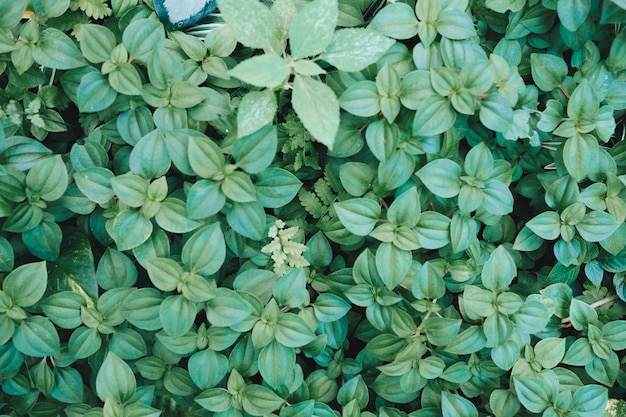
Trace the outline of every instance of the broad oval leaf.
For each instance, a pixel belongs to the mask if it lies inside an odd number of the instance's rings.
[[[226,256],[226,248],[223,234],[219,223],[213,223],[198,230],[190,237],[183,247],[181,258],[183,262],[192,272],[203,275],[210,275],[218,271],[224,263]]]
[[[137,387],[137,383],[134,375],[129,365],[112,352],[108,352],[97,374],[95,383],[97,396],[104,402],[108,398],[112,398],[118,402],[123,403],[130,399],[134,394]]]
[[[440,134],[446,131],[452,127],[456,119],[456,113],[453,109],[449,100],[437,94],[427,96],[417,107],[413,125],[413,134],[417,136],[432,136]]]
[[[331,42],[320,56],[321,59],[331,64],[341,71],[353,72],[362,70],[368,66],[378,61],[387,51],[394,44],[394,40],[382,35],[375,31],[363,28],[352,28],[348,29],[341,29],[334,32]]]
[[[87,65],[80,51],[71,38],[60,30],[52,27],[49,27],[42,31],[39,37],[39,41],[33,51],[33,57],[38,64],[50,68],[62,70],[67,70],[82,67]]]
[[[460,191],[460,185],[461,167],[454,161],[447,159],[437,159],[430,162],[420,169],[416,174],[428,189],[435,195],[445,198],[451,198],[457,195]]]
[[[327,85],[319,81],[306,76],[296,75],[293,86],[292,102],[293,108],[305,127],[317,141],[321,142],[331,150],[332,150],[338,132],[340,119],[339,112],[339,102],[333,90]]]
[[[45,293],[48,281],[48,275],[45,261],[40,262],[24,264],[11,271],[4,279],[2,288],[6,295],[10,297],[13,304],[22,307],[28,307],[38,302]]]
[[[295,59],[299,59],[320,54],[328,46],[334,34],[338,18],[338,5],[337,0],[315,0],[308,3],[298,10],[291,23],[289,30],[289,43],[292,55]]]
[[[30,316],[19,325],[13,334],[13,344],[17,350],[26,355],[36,357],[42,357],[58,355],[60,352],[60,340],[56,329],[52,323],[48,318],[40,316]]]
[[[333,204],[341,223],[350,231],[357,236],[367,236],[374,228],[381,215],[381,207],[376,201],[364,198],[356,198]]]

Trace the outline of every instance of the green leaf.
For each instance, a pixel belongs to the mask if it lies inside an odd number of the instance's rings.
[[[387,217],[390,222],[397,225],[405,226],[411,228],[417,225],[421,213],[419,195],[416,187],[411,187],[405,191],[394,199],[387,212]]]
[[[203,90],[199,87],[187,81],[182,81],[173,84],[170,88],[169,101],[172,107],[177,108],[185,109],[193,107],[199,104],[207,98]]]
[[[3,230],[6,231],[16,233],[24,232],[32,229],[38,226],[43,221],[43,211],[40,207],[24,202],[16,207],[6,220],[3,226]]]
[[[422,213],[419,222],[415,229],[417,233],[419,244],[426,249],[438,249],[443,247],[450,243],[450,236],[449,232],[450,224],[450,219],[443,214],[433,211],[427,211]]]
[[[69,338],[68,345],[68,351],[75,359],[83,359],[91,356],[99,350],[102,344],[102,339],[97,329],[98,328],[91,328],[83,326],[76,329]]]
[[[276,126],[266,126],[257,130],[246,136],[242,136],[239,131],[239,138],[235,140],[232,152],[237,164],[245,171],[250,174],[257,174],[261,173],[270,166],[275,156],[277,148],[277,131]]]
[[[622,320],[616,320],[606,323],[602,328],[602,336],[605,341],[610,345],[611,349],[617,351],[621,350],[626,349],[626,321]]]
[[[394,43],[393,39],[388,38],[372,30],[363,28],[351,28],[349,29],[339,29],[334,33],[330,42],[322,54],[321,52],[320,58],[334,66],[341,71],[351,72],[360,71],[368,66],[377,62],[389,49]]]
[[[220,148],[210,139],[203,135],[188,135],[188,153],[189,163],[194,172],[199,176],[203,178],[212,178],[222,173],[222,170],[225,164],[225,158]]]
[[[231,406],[231,395],[225,388],[211,388],[204,391],[193,400],[205,409],[212,412],[226,412]]]
[[[137,385],[135,377],[129,365],[112,352],[108,352],[96,376],[96,391],[99,398],[104,401],[108,398],[112,398],[118,402],[123,403],[130,399],[135,392]]]
[[[104,62],[110,58],[112,50],[116,45],[116,41],[115,36],[111,30],[104,26],[93,24],[85,24],[81,26],[80,47],[83,56],[92,63],[100,63]]]
[[[110,350],[124,360],[135,360],[147,355],[147,346],[145,341],[141,335],[136,330],[128,328],[117,329],[111,337],[109,344]]]
[[[535,359],[544,369],[551,369],[557,366],[563,358],[565,354],[565,339],[554,337],[543,339],[536,343],[534,347]]]
[[[396,152],[400,134],[398,125],[394,123],[389,123],[385,120],[377,120],[371,123],[370,123],[365,132],[366,142],[370,150],[379,161],[385,163],[394,155],[398,155],[395,159],[399,158],[400,152]]]
[[[172,259],[166,258],[154,258],[146,261],[146,268],[150,279],[156,288],[160,289],[161,291],[170,292],[175,290],[183,277],[183,269],[177,262]]]
[[[249,91],[241,100],[237,114],[237,133],[240,138],[252,134],[265,126],[272,124],[277,111],[276,95],[271,89],[266,89],[262,91]],[[272,157],[276,151],[271,151]],[[265,144],[266,151],[269,144]]]
[[[278,208],[286,205],[293,200],[302,186],[302,182],[294,175],[288,171],[280,168],[267,168],[258,175],[255,185],[257,201],[264,207],[271,208]]]
[[[388,288],[392,290],[398,286],[404,279],[406,274],[410,271],[412,264],[412,260],[411,251],[400,249],[391,243],[385,242],[380,245],[376,252],[376,266],[383,281]]]
[[[359,236],[367,236],[374,228],[381,215],[381,209],[378,203],[374,200],[363,198],[356,198],[333,204],[335,209],[342,224],[352,233]]]
[[[158,178],[166,174],[169,170],[172,164],[172,160],[168,152],[163,135],[156,130],[152,133],[148,134],[141,138],[133,148],[128,162],[131,170],[136,174],[146,178]]]
[[[380,113],[380,97],[376,85],[373,81],[365,80],[350,85],[342,94],[339,98],[339,103],[341,108],[354,115],[364,117],[370,117]]]
[[[317,55],[323,52],[329,44],[334,35],[338,17],[338,7],[337,0],[314,0],[298,10],[291,23],[289,30],[289,44],[293,58],[298,59]]]
[[[557,212],[550,211],[546,211],[532,218],[526,225],[533,233],[545,240],[556,240],[560,235],[560,217]]]
[[[415,15],[413,8],[407,4],[403,3],[389,3],[378,12],[370,22],[368,28],[379,32],[386,36],[396,39],[409,39],[413,37],[417,34],[418,26],[418,21]]]
[[[503,345],[512,334],[514,327],[508,316],[499,312],[496,312],[486,318],[483,327],[486,337],[490,344],[496,347]]]
[[[45,261],[40,262],[24,264],[11,271],[3,280],[3,290],[11,299],[12,304],[22,307],[30,307],[39,301],[46,291],[48,276]]]
[[[258,361],[259,367],[259,371],[264,381],[272,387],[277,389],[282,384],[286,384],[288,376],[294,367],[297,359],[293,348],[286,347],[274,340],[260,350]]]
[[[496,248],[491,254],[489,258],[484,264],[481,276],[482,283],[486,288],[496,292],[507,290],[513,279],[517,274],[517,269],[514,260],[505,247],[501,245]]]
[[[254,185],[248,175],[240,171],[234,171],[226,176],[223,180],[221,190],[229,200],[241,203],[253,202],[256,201],[256,193]]]
[[[143,215],[140,211],[128,210],[123,210],[117,214],[114,218],[107,223],[107,229],[117,245],[118,250],[123,251],[135,248],[145,242],[151,235],[153,228],[152,222]]]
[[[149,184],[147,180],[137,175],[130,173],[126,173],[126,174],[114,177],[110,180],[113,190],[119,199],[127,205],[134,208],[141,207],[148,198],[148,190]]]
[[[275,327],[275,333],[276,341],[288,347],[301,347],[316,339],[314,334],[307,325],[304,320],[297,315],[292,313],[282,313],[279,317]]]
[[[607,388],[598,385],[590,384],[578,388],[573,394],[572,411],[582,417],[590,417],[601,414],[607,409],[608,393]]]
[[[486,345],[487,341],[481,326],[477,326],[473,325],[460,332],[447,346],[445,350],[451,353],[461,355],[473,353],[479,351]]]
[[[342,405],[347,405],[351,400],[356,400],[360,409],[365,408],[369,401],[369,395],[367,386],[361,375],[356,376],[351,378],[342,385],[337,394],[337,402]]]
[[[128,322],[140,329],[145,330],[152,331],[160,329],[162,326],[159,315],[160,307],[163,297],[161,292],[153,288],[141,288],[128,295],[121,307],[121,313]]]
[[[490,394],[489,403],[496,417],[513,417],[517,415],[520,407],[520,402],[514,393],[511,390],[497,389]]]
[[[56,329],[48,318],[40,316],[30,316],[19,325],[13,334],[13,344],[17,350],[26,355],[36,357],[42,357],[58,355],[60,352],[60,340]]]
[[[166,231],[173,233],[184,233],[189,232],[199,227],[201,223],[195,220],[188,218],[186,214],[186,204],[182,201],[176,198],[169,197],[160,204],[160,207],[155,217],[157,224]]]
[[[191,219],[203,219],[211,216],[219,212],[224,206],[226,201],[226,197],[222,191],[219,183],[212,180],[199,180],[194,183],[189,191],[186,204],[187,214]]]
[[[216,289],[215,293],[215,297],[206,302],[206,315],[208,320],[212,325],[220,327],[226,327],[233,326],[245,319],[251,314],[251,307],[249,303],[244,300],[241,296],[234,291],[221,287]]]
[[[131,96],[140,96],[142,93],[142,79],[140,74],[136,67],[129,63],[119,63],[116,68],[109,73],[109,82],[114,89],[120,93]],[[172,100],[172,104],[176,103],[176,93],[173,89],[171,98]]]
[[[597,319],[598,315],[595,309],[585,302],[577,299],[573,299],[570,306],[570,316],[573,327],[577,330],[581,330],[586,329],[589,324],[595,322]]]
[[[181,337],[189,331],[193,325],[196,317],[196,306],[195,302],[190,301],[182,295],[172,295],[165,298],[161,304],[160,311],[160,317],[163,328],[170,336],[177,337]]]
[[[33,57],[38,64],[50,68],[61,70],[67,70],[75,68],[79,68],[87,65],[80,51],[70,37],[57,28],[48,27],[40,33],[39,40],[33,51]]]
[[[84,387],[83,379],[78,371],[71,367],[65,368],[57,367],[53,372],[55,384],[49,395],[58,401],[71,404],[65,408],[67,414],[71,408],[71,405],[81,403],[83,399]]]
[[[41,159],[31,168],[26,177],[26,185],[33,194],[46,201],[54,201],[60,199],[63,195],[68,185],[68,173],[65,164],[59,154],[52,157]]]
[[[332,151],[335,141],[339,126],[339,101],[330,87],[320,81],[307,77],[296,75],[293,86],[292,103],[293,107],[304,126],[311,134],[313,138],[325,145]]]
[[[480,102],[480,106],[479,117],[482,124],[489,129],[498,132],[503,132],[511,128],[513,121],[513,111],[507,99],[502,94],[495,93]]]
[[[514,378],[515,384],[515,388],[517,396],[522,405],[529,411],[533,413],[542,413],[551,403],[551,399],[549,394],[551,391],[550,387],[541,379],[532,377],[527,377],[523,378]]]
[[[77,92],[77,103],[80,111],[88,113],[95,113],[106,109],[111,106],[117,97],[117,91],[113,89],[106,78],[98,72],[90,72],[82,77]]]
[[[529,334],[534,334],[542,332],[548,324],[552,313],[551,309],[547,306],[538,301],[527,299],[517,313],[513,316],[519,329]]]
[[[277,303],[283,306],[287,306],[291,308],[296,308],[301,307],[304,301],[309,299],[306,292],[306,276],[302,268],[293,268],[279,278],[275,283],[272,293]]]
[[[433,94],[428,96],[418,105],[413,123],[413,135],[418,136],[432,136],[440,134],[450,129],[453,125],[456,119],[456,113],[453,109],[449,100],[437,94]]]
[[[66,329],[74,329],[82,324],[82,320],[80,315],[81,311],[81,306],[86,306],[86,301],[84,297],[77,293],[69,291],[59,291],[41,301],[40,306],[48,318],[59,327]]]
[[[451,198],[457,195],[460,190],[460,185],[461,167],[454,161],[447,159],[436,159],[423,166],[416,174],[428,189],[435,195],[445,198]]]
[[[195,385],[204,390],[215,387],[227,374],[229,365],[227,357],[210,349],[205,349],[195,353],[189,358],[188,367],[190,376]],[[212,372],[205,372],[208,368]]]
[[[597,141],[592,135],[584,134],[577,134],[567,139],[563,148],[563,161],[567,170],[577,181],[581,181],[587,175],[598,159],[599,146]]]
[[[472,402],[466,398],[456,394],[453,394],[447,391],[442,391],[442,398],[441,396],[442,404],[442,413],[443,417],[478,417],[478,411]]]
[[[286,401],[269,389],[260,385],[253,384],[246,387],[242,393],[242,405],[244,410],[249,414],[253,416],[264,416],[279,408],[284,402]]]
[[[558,0],[557,5],[557,10],[558,16],[563,26],[570,32],[574,32],[583,24],[586,19],[591,7],[591,0]]]
[[[273,25],[274,20],[270,9],[263,3],[253,0],[218,0],[218,7],[222,16],[232,33],[240,43],[251,48],[264,48],[269,45],[273,37]]]
[[[578,224],[575,225],[576,229],[582,238],[589,242],[597,242],[606,239],[612,235],[619,226],[616,220],[608,213],[600,211],[593,211],[586,214]]]
[[[99,167],[94,167],[74,173],[73,178],[80,191],[91,200],[100,204],[105,204],[115,196],[111,186],[110,181],[115,175],[108,169]]]
[[[282,57],[271,53],[255,56],[241,62],[227,73],[231,76],[237,78],[249,84],[260,87],[276,88],[283,84],[286,80],[290,72],[288,65]]]
[[[419,299],[429,298],[432,299],[436,299],[442,297],[445,293],[446,288],[442,276],[443,274],[440,268],[437,268],[441,265],[433,261],[426,261],[421,267],[416,278],[413,282],[411,290],[414,296]]]
[[[253,202],[239,203],[233,203],[226,216],[228,224],[239,234],[254,240],[261,240],[264,236],[266,221],[266,215],[262,206],[258,202],[254,201]]]
[[[134,19],[126,28],[123,33],[122,42],[128,52],[131,61],[138,60],[147,62],[154,51],[165,37],[165,33],[163,25],[157,20],[145,18]]]
[[[505,184],[498,180],[489,180],[485,182],[485,187],[483,191],[482,208],[486,210],[489,213],[498,216],[502,216],[511,213],[513,210],[514,202],[514,198],[509,188]]]
[[[50,261],[56,261],[58,258],[63,237],[61,228],[55,222],[44,219],[40,224],[33,228],[22,233],[22,240],[27,247],[30,253],[42,259]]]
[[[533,79],[538,88],[544,91],[550,91],[560,86],[568,73],[568,67],[566,62],[561,57],[548,54],[533,53],[530,57],[531,67],[531,71]]]
[[[99,286],[105,290],[116,288],[131,287],[136,281],[138,276],[138,272],[136,267],[129,257],[114,248],[107,247],[104,254],[98,263],[96,274]]]
[[[346,162],[340,166],[339,177],[343,187],[351,196],[359,197],[366,193],[370,189],[376,172],[367,164],[359,162]]]
[[[52,389],[54,385],[54,377],[51,369],[47,365],[45,359],[33,366],[30,370],[30,374],[33,380],[35,387],[45,395],[48,395]]]
[[[28,1],[24,0],[17,0],[13,1],[6,1],[0,2],[0,28],[13,28],[17,26],[22,18],[23,15],[27,9]]]
[[[426,333],[429,343],[439,346],[445,346],[450,344],[454,340],[458,333],[462,324],[462,320],[458,319],[443,318],[437,317],[430,317],[422,323],[423,328]]]
[[[477,34],[473,24],[472,19],[468,14],[461,10],[453,8],[446,8],[440,12],[435,24],[437,31],[444,37],[450,39],[459,40],[468,39]]]
[[[189,268],[191,272],[203,275],[210,275],[218,271],[224,262],[226,254],[226,248],[223,235],[219,223],[213,223],[213,224],[205,226],[194,233],[185,244],[182,251],[181,258],[184,264]]]
[[[313,305],[315,316],[319,321],[331,323],[337,321],[346,315],[350,309],[350,305],[339,296],[329,293],[323,293],[317,297]]]

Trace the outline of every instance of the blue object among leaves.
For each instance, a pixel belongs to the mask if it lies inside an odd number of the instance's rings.
[[[155,10],[160,19],[165,23],[168,30],[178,30],[186,28],[198,22],[213,12],[217,7],[216,0],[154,0],[154,4]]]

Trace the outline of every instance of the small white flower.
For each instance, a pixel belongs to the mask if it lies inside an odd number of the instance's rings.
[[[274,239],[260,250],[264,253],[271,253],[271,257],[274,262],[273,268],[275,273],[280,276],[284,275],[291,268],[298,268],[311,265],[302,255],[303,252],[309,250],[307,246],[301,243],[289,240],[294,237],[298,231],[298,227],[291,227],[284,230],[285,224],[282,220],[276,220],[275,225],[271,226],[268,232],[268,236]]]

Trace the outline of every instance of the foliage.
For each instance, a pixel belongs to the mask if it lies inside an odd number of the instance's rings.
[[[623,138],[626,91],[626,2],[618,0],[273,0],[218,0],[223,23],[209,23],[210,30],[166,31],[150,0],[0,0],[0,413],[9,416],[138,416],[423,417],[532,416],[589,417],[602,415],[609,400],[623,397],[626,386],[626,143]]]

